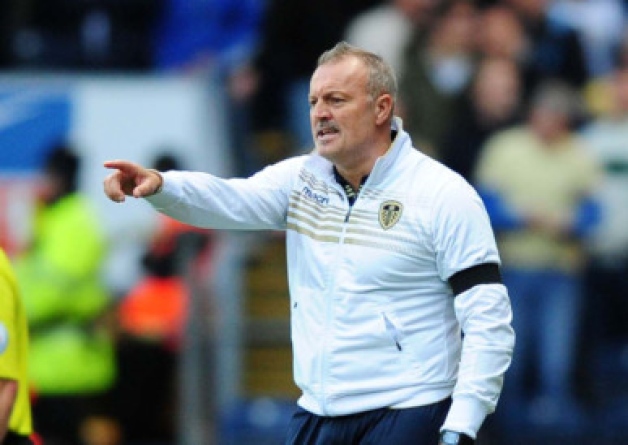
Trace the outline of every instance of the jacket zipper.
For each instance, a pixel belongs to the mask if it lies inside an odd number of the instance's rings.
[[[329,292],[326,297],[325,307],[324,342],[324,349],[323,356],[321,360],[321,364],[320,375],[322,400],[321,407],[324,414],[328,414],[326,391],[326,377],[329,373],[329,351],[328,347],[331,327],[333,299],[335,294],[336,288],[337,274],[338,266],[332,269],[335,271],[330,281]],[[341,233],[338,247],[339,251],[336,257],[336,263],[338,263],[342,257],[340,251],[344,246],[344,240],[347,228],[347,222],[351,213],[352,206],[349,202],[344,192],[341,192],[341,199],[347,203],[348,207]]]
[[[329,351],[326,345],[321,362],[321,390],[323,397],[322,410],[326,415],[328,411],[327,408],[325,376],[328,375],[329,363]],[[325,345],[329,344],[326,340],[329,338],[330,324],[332,317],[332,300],[335,293],[337,272],[333,276],[330,288],[330,292],[327,297],[326,306],[325,335]],[[348,209],[345,217],[339,242],[339,249],[343,248],[349,219],[353,208],[360,196],[363,186],[358,191],[352,204],[343,190],[341,193],[342,200],[347,203]],[[339,261],[342,257],[339,251],[339,255],[337,255],[336,260]],[[400,350],[401,346],[397,342],[397,346]],[[339,270],[335,266],[334,271]]]

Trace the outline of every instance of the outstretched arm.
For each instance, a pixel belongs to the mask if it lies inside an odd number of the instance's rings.
[[[104,192],[113,202],[124,202],[126,196],[132,196],[136,198],[151,196],[161,188],[163,180],[160,173],[155,170],[145,168],[138,164],[122,160],[105,161],[104,166],[109,169],[115,169],[115,171],[106,177],[104,181]]]

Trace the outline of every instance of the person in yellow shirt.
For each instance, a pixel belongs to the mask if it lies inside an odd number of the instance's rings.
[[[27,364],[28,350],[28,326],[16,280],[12,267],[4,251],[0,247],[0,445],[27,445],[32,444],[28,436],[32,433],[32,425],[29,395],[28,368]]]

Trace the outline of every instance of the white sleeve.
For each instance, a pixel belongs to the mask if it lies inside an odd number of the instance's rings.
[[[510,364],[514,345],[514,332],[511,326],[512,314],[509,300],[506,289],[501,283],[477,285],[455,297],[454,303],[456,315],[464,333],[464,337],[458,379],[452,396],[453,403],[442,428],[464,433],[475,438],[486,416],[494,411],[503,385],[504,375]]]
[[[454,297],[454,306],[456,317],[464,334],[458,378],[452,395],[453,403],[442,428],[464,433],[475,438],[480,427],[486,416],[493,412],[502,389],[504,374],[510,365],[515,339],[514,331],[511,326],[512,312],[507,290],[502,283],[476,285]],[[454,274],[470,267],[486,263],[500,263],[497,247],[488,216],[480,198],[470,186],[459,184],[444,191],[444,198],[436,209],[434,221],[435,244],[439,271],[443,280],[448,280]]]
[[[302,163],[303,157],[289,159],[267,167],[249,178],[244,179],[238,178],[224,179],[205,173],[172,171],[163,174],[163,186],[160,192],[145,198],[155,209],[182,222],[202,228],[251,230],[260,229],[281,229],[285,228],[290,190]]]

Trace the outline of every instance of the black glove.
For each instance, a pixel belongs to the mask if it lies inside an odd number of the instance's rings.
[[[439,445],[474,445],[475,443],[474,439],[462,433],[451,431],[446,430],[442,431],[440,436]]]

